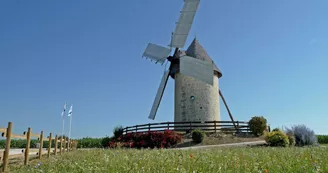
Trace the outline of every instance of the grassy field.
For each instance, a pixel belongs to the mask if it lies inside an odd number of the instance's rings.
[[[30,166],[12,166],[10,167],[13,172],[42,172],[46,173],[57,172],[107,172],[111,173],[120,172],[129,172],[133,173],[140,172],[148,172],[152,173],[159,172],[220,172],[224,173],[235,172],[270,172],[279,173],[298,172],[302,173],[323,172],[328,172],[328,147],[285,148],[253,147],[249,147],[229,148],[225,148],[190,150],[136,150],[132,149],[128,150],[119,149],[113,150],[102,150],[76,151],[64,154],[63,156],[52,157],[41,161],[37,160],[32,161]]]

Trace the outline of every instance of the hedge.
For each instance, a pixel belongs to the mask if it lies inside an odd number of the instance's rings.
[[[318,143],[321,144],[328,144],[328,135],[317,135]]]

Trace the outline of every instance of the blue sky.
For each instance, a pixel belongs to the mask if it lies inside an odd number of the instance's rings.
[[[0,1],[0,119],[0,127],[5,127],[8,121],[14,122],[14,133],[22,133],[29,126],[36,133],[42,130],[47,134],[51,132],[61,134],[61,112],[64,102],[74,105],[72,127],[72,137],[77,138],[85,136],[98,137],[112,134],[112,129],[117,125],[125,126],[152,122],[173,121],[173,111],[174,81],[170,79],[155,121],[147,118],[165,67],[140,58],[148,42],[167,45],[183,4],[183,0],[169,0],[89,1],[85,0],[73,1],[53,1]],[[328,134],[328,105],[328,71],[327,67],[328,43],[328,13],[326,9],[328,1],[282,0],[269,1],[247,0],[202,0],[186,45],[190,44],[195,35],[224,74],[220,81],[220,86],[235,119],[248,121],[252,116],[263,116],[267,118],[272,127],[290,126],[296,124],[305,124],[317,133]],[[229,120],[228,115],[221,101],[221,120]]]

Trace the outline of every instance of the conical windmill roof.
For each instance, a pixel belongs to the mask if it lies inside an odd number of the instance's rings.
[[[214,72],[216,72],[219,78],[222,76],[222,72],[219,69],[214,62],[207,53],[203,47],[196,38],[192,41],[192,42],[188,48],[185,52],[187,56],[193,57],[197,59],[208,61],[213,63]]]

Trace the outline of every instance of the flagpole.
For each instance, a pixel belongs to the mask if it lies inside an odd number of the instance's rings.
[[[71,145],[70,143],[71,141],[71,131],[72,117],[72,109],[73,105],[71,105],[70,109],[68,113],[68,114],[70,117],[69,132],[68,143],[69,141],[68,145],[68,149],[70,149]]]
[[[62,118],[62,139],[64,135],[64,115]]]
[[[72,113],[70,116],[69,132],[69,142],[68,146],[70,147],[68,147],[70,150],[71,144],[70,145],[71,138],[71,129],[72,117]]]
[[[64,124],[65,120],[65,116],[66,104],[65,102],[64,107],[62,113],[62,135],[61,139],[65,138],[64,137],[64,134],[65,130],[64,132],[65,127],[64,129],[65,125],[64,127],[65,122]]]

